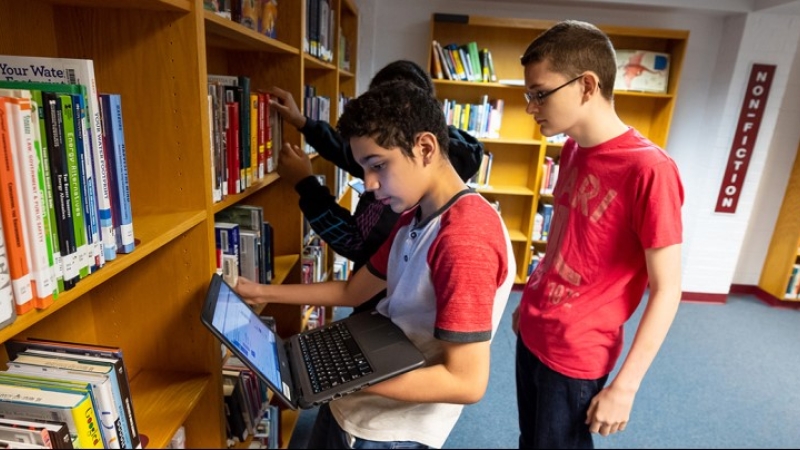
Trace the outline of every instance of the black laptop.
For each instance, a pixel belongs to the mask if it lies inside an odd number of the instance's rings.
[[[285,404],[294,409],[301,408],[308,409],[425,365],[425,357],[398,327],[386,317],[374,311],[363,312],[309,331],[294,335],[285,341],[270,329],[218,274],[213,274],[201,316],[202,323],[209,328],[215,336],[264,381]]]

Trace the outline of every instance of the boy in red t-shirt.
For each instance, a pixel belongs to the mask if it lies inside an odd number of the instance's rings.
[[[554,211],[546,255],[530,276],[512,323],[518,335],[516,372],[521,448],[593,448],[591,432],[607,436],[625,429],[640,383],[668,333],[679,303],[683,189],[675,162],[660,148],[620,120],[612,104],[616,65],[615,50],[607,36],[593,25],[577,21],[563,21],[536,37],[521,58],[524,72],[528,113],[532,115],[545,137],[565,133],[569,138],[562,149],[559,176],[554,192]],[[606,386],[606,382],[621,353],[623,345],[622,327],[639,305],[649,282],[649,299],[627,357],[623,361],[617,376]]]

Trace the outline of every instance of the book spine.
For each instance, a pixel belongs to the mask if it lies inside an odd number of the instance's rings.
[[[76,431],[81,448],[104,448],[104,443],[98,426],[98,422],[92,401],[92,397],[87,393],[83,400],[70,410],[76,426]]]
[[[240,188],[242,192],[251,185],[251,181],[252,173],[250,167],[250,163],[251,153],[250,149],[251,141],[250,118],[251,114],[250,97],[250,78],[243,76],[239,76],[239,83],[240,88],[238,101],[239,105],[239,116],[240,122],[239,126],[240,162],[240,168],[239,166],[241,184]]]
[[[92,273],[104,265],[105,261],[100,232],[96,194],[95,179],[92,161],[92,154],[87,130],[88,124],[87,120],[84,96],[80,94],[72,94],[73,108],[75,115],[75,122],[76,146],[78,157],[78,164],[84,215],[87,220],[87,235],[89,247],[89,261]]]
[[[240,177],[240,158],[239,107],[237,102],[229,101],[227,105],[228,128],[227,133],[228,181],[228,194],[236,194],[241,192]]]
[[[73,231],[74,241],[77,249],[75,262],[81,279],[89,275],[89,247],[87,243],[87,232],[85,220],[83,213],[83,203],[81,193],[77,153],[74,121],[75,121],[74,109],[71,95],[60,95],[62,106],[62,112],[64,136],[64,151],[70,195],[70,207],[72,214]]]
[[[117,250],[116,235],[113,224],[111,206],[111,196],[109,186],[109,176],[103,137],[101,112],[97,89],[93,77],[87,87],[88,108],[87,113],[91,130],[92,144],[91,151],[95,177],[95,189],[100,236],[103,250],[103,259],[108,262],[115,259]]]
[[[258,94],[251,93],[249,97],[250,99],[249,106],[250,104],[250,119],[249,126],[250,144],[249,151],[250,149],[249,169],[248,169],[250,178],[249,179],[251,185],[259,178],[258,165]]]
[[[265,176],[266,147],[267,143],[266,135],[267,127],[267,96],[263,93],[258,93],[258,110],[257,114],[258,122],[257,136],[258,160],[258,174],[259,180]]]
[[[33,305],[38,309],[44,309],[53,304],[53,292],[56,286],[53,273],[48,263],[43,217],[44,209],[38,184],[37,169],[38,163],[33,145],[33,139],[31,103],[30,99],[24,98],[11,98],[11,102],[15,128],[11,135],[15,137],[17,151],[14,156],[15,172],[19,197],[22,201],[22,221],[31,276],[32,286]]]
[[[129,180],[128,176],[126,151],[124,135],[123,117],[121,103],[121,94],[108,94],[111,117],[112,145],[115,173],[111,174],[116,187],[115,192],[118,198],[119,208],[118,214],[119,218],[119,231],[117,235],[117,247],[119,253],[131,253],[135,247],[132,212],[131,208]]]
[[[40,90],[32,90],[31,94],[37,107],[37,115],[39,126],[39,132],[40,150],[37,155],[39,157],[41,180],[44,206],[48,219],[44,222],[47,242],[49,247],[48,256],[48,262],[52,269],[56,280],[56,288],[53,293],[54,299],[58,299],[58,294],[64,291],[63,273],[61,265],[61,258],[54,203],[49,160],[49,145],[47,141],[47,124],[44,113],[45,103]]]
[[[54,197],[53,196],[61,256],[61,267],[65,289],[71,289],[79,277],[78,264],[76,260],[77,248],[75,243],[70,200],[70,189],[64,152],[63,121],[60,96],[46,92],[42,94],[45,105],[46,133],[48,145],[50,168]]]
[[[15,301],[15,310],[18,315],[31,311],[33,307],[33,297],[31,279],[25,251],[25,244],[19,207],[19,198],[17,193],[11,143],[10,100],[0,96],[0,183],[8,188],[0,189],[0,215],[2,215],[3,229],[6,244],[13,296]]]
[[[3,223],[0,219],[0,329],[12,323],[16,317],[14,302],[13,292],[5,242],[3,235]]]

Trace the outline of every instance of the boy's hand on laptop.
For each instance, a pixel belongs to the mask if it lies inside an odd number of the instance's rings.
[[[249,305],[257,305],[264,304],[267,302],[263,298],[261,292],[261,286],[260,284],[243,277],[239,276],[237,284],[233,287],[237,294]]]

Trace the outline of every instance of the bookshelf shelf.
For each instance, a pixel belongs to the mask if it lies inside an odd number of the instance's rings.
[[[296,410],[286,409],[281,412],[281,432],[282,440],[280,443],[280,448],[287,448],[291,437],[298,422],[300,413]]]
[[[204,11],[205,28],[207,39],[207,45],[224,49],[252,51],[295,55],[299,54],[299,49],[277,40],[258,33],[230,20],[222,17],[210,11]]]
[[[506,145],[529,146],[533,146],[537,147],[541,145],[541,141],[537,139],[514,139],[494,138],[496,139],[488,138],[478,138],[479,141],[485,144],[502,144]]]
[[[345,78],[354,78],[355,76],[355,74],[353,72],[339,68],[339,73],[340,77]]]
[[[187,373],[173,372],[144,371],[131,381],[131,389],[139,432],[149,438],[148,448],[166,448],[178,428],[184,423],[209,387],[211,380],[210,376]]]
[[[476,190],[481,193],[486,194],[509,195],[532,197],[535,195],[534,191],[524,186],[502,185],[493,185],[491,186],[479,186]]]
[[[563,144],[547,143],[531,116],[526,113],[527,104],[522,95],[525,88],[520,58],[532,39],[556,22],[547,20],[520,19],[435,13],[431,20],[431,38],[428,44],[429,67],[434,68],[430,43],[435,40],[443,46],[453,43],[460,46],[475,41],[479,49],[490,49],[498,82],[487,83],[440,79],[434,79],[438,98],[454,100],[460,103],[477,103],[482,94],[491,99],[503,99],[504,106],[499,139],[479,139],[493,156],[490,179],[491,188],[480,187],[476,190],[492,201],[499,201],[504,222],[512,234],[512,242],[518,270],[517,279],[525,282],[532,255],[531,246],[543,252],[547,242],[531,240],[535,217],[541,203],[553,203],[553,195],[539,195],[544,177],[543,165],[547,156],[557,162]],[[621,119],[665,149],[688,35],[688,31],[600,26],[609,36],[616,48],[632,48],[670,53],[669,88],[664,94],[625,91],[615,91],[615,105]]]
[[[106,0],[102,6],[108,8],[117,8],[139,10],[169,11],[186,12],[192,11],[192,0]],[[48,0],[49,3],[68,6],[74,6],[97,7],[99,3],[95,0]]]
[[[265,177],[257,181],[243,192],[238,194],[227,195],[222,201],[218,202],[213,205],[213,212],[216,213],[221,211],[252,196],[252,195],[278,181],[280,177],[277,173],[273,172],[265,175]]]
[[[332,71],[337,71],[336,66],[331,63],[320,60],[308,54],[304,53],[303,57],[305,66],[306,69],[310,69]]]
[[[126,255],[118,255],[114,261],[107,262],[106,266],[77,283],[73,289],[60,294],[58,299],[49,308],[42,310],[35,310],[20,316],[10,325],[0,330],[0,342],[4,342],[45,319],[84,295],[134,264],[145,258],[190,229],[196,226],[205,220],[206,215],[205,211],[196,212],[178,213],[167,215],[147,216],[137,217],[135,234],[139,242],[134,252]]]

